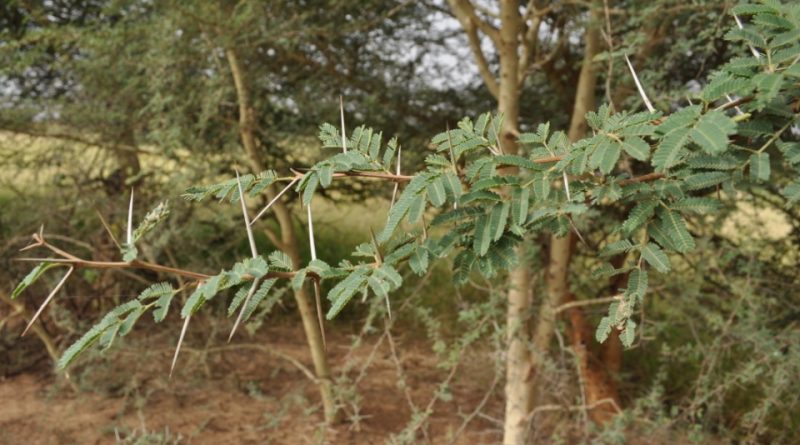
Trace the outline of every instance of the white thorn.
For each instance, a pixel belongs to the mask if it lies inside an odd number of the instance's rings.
[[[184,338],[186,332],[191,318],[191,313],[186,318],[180,334],[172,362],[169,377],[171,379],[177,360]]]
[[[313,222],[311,207],[311,202],[309,202],[307,206],[308,220],[309,235],[309,239],[311,255],[312,260],[317,260],[317,255],[315,245],[314,235]]]
[[[234,335],[243,317],[243,315],[250,300],[254,294],[258,284],[258,279],[254,279],[253,283],[242,305],[236,320],[232,329],[229,335],[228,342],[229,343]]]
[[[132,230],[133,218],[133,210],[134,194],[134,190],[132,187],[129,205],[129,209],[127,227],[127,245],[131,247],[132,241],[132,236],[133,228]]]
[[[316,308],[319,327],[324,350],[327,351],[327,344],[322,311],[321,296],[320,284],[318,279],[313,279],[314,285]]]
[[[21,336],[24,336],[38,318],[48,304],[63,285],[74,269],[74,267],[70,267],[61,280],[57,285],[51,292],[45,300],[31,319],[22,333]]]
[[[396,167],[396,174],[398,177],[401,173],[401,160],[402,146],[399,146],[398,149]],[[390,207],[390,210],[394,206],[399,188],[399,182],[395,181]]]
[[[743,113],[740,107],[738,106],[736,106],[734,107],[737,113],[737,114],[742,115]],[[730,95],[726,94],[726,98],[727,98],[729,102],[727,103],[733,103],[734,101],[734,100]]]
[[[567,201],[571,203],[571,198],[568,179],[566,172],[567,171],[563,171],[562,173],[565,190],[567,197]]]
[[[751,52],[756,59],[760,60],[761,55],[753,46],[748,43],[748,46],[751,51]],[[738,29],[743,29],[743,25],[742,23],[736,14],[733,14],[733,16],[737,25]]]
[[[258,256],[256,244],[254,238],[253,232],[250,224],[248,212],[246,206],[245,199],[240,177],[238,170],[236,170],[237,183],[242,211],[245,223],[245,226],[251,250],[252,256],[254,258]]]
[[[625,59],[632,75],[638,90],[643,100],[648,111],[652,113],[655,112],[655,109],[648,98],[640,81],[631,62],[626,53]]]
[[[340,111],[341,127],[342,145],[344,154],[348,152],[347,148],[345,128],[345,122],[343,104],[343,99],[340,94]]]
[[[252,226],[273,204],[287,191],[301,178],[296,177],[263,208],[251,221],[250,224]]]

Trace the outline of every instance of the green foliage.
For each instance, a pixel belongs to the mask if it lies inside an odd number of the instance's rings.
[[[386,299],[404,283],[400,272],[406,261],[414,273],[423,275],[437,258],[453,257],[453,280],[460,285],[476,274],[489,279],[517,264],[515,249],[523,241],[543,234],[562,235],[597,218],[610,225],[613,242],[601,241],[600,259],[623,255],[620,267],[602,261],[595,269],[596,278],[629,273],[626,288],[609,307],[596,332],[597,341],[604,341],[616,328],[624,345],[633,345],[637,326],[634,309],[645,300],[650,282],[682,265],[681,258],[703,244],[702,217],[721,215],[724,195],[775,186],[786,198],[788,208],[800,200],[800,148],[790,130],[798,123],[800,32],[797,7],[766,1],[759,5],[740,5],[733,9],[748,19],[744,25],[725,34],[746,56],[733,58],[719,69],[690,103],[668,114],[615,112],[605,105],[585,116],[593,134],[579,141],[571,141],[547,122],[519,135],[520,152],[504,154],[499,139],[503,133],[502,116],[486,113],[459,121],[457,127],[435,135],[430,142],[436,152],[425,157],[424,168],[409,177],[394,177],[399,148],[396,137],[384,143],[383,134],[365,126],[355,127],[345,142],[336,126],[324,123],[318,130],[323,149],[335,151],[300,174],[280,179],[273,171],[241,176],[242,189],[254,196],[276,182],[295,181],[303,205],[309,205],[320,187],[328,189],[339,176],[387,177],[402,187],[385,224],[373,239],[355,248],[352,261],[344,260],[335,267],[316,259],[296,271],[289,256],[275,251],[267,258],[250,258],[201,281],[183,306],[181,316],[187,318],[225,289],[239,287],[227,311],[232,315],[255,289],[244,312],[246,320],[276,284],[270,269],[287,272],[293,288],[300,289],[307,279],[321,280],[329,287],[327,319],[335,318],[358,295]],[[156,322],[165,319],[175,290],[164,284],[146,290],[140,298],[114,309],[67,351],[62,366],[96,341],[109,346],[117,335],[126,335],[145,310],[153,306]],[[235,178],[215,184],[190,188],[183,197],[196,202],[211,196],[234,203],[240,199]],[[133,238],[125,260],[135,258],[135,242],[166,215],[166,208],[158,208],[146,216]],[[13,293],[14,298],[53,264],[38,266]],[[734,105],[727,96],[739,97]]]
[[[48,270],[59,265],[58,263],[40,263],[31,270],[15,288],[12,292],[11,299],[17,298],[21,293],[35,282]]]
[[[261,255],[253,258],[248,258],[235,264],[230,270],[223,270],[220,273],[202,281],[197,287],[187,300],[182,309],[181,313],[182,319],[194,313],[203,305],[208,301],[212,299],[221,291],[238,285],[245,281],[249,280],[258,279],[265,276],[269,271],[269,267],[267,262]]]
[[[212,196],[221,201],[227,199],[232,203],[236,203],[240,199],[239,195],[237,178],[232,178],[222,182],[205,186],[193,186],[187,189],[181,196],[188,201],[200,202]],[[239,176],[242,186],[242,190],[253,198],[261,193],[278,179],[277,175],[273,170],[268,170],[259,173],[255,176],[251,174],[246,174]]]
[[[170,212],[167,202],[162,202],[146,214],[143,219],[132,233],[130,243],[124,245],[121,250],[123,256],[123,260],[127,262],[133,261],[138,255],[138,250],[135,244],[145,235],[154,229],[160,223],[168,217]]]

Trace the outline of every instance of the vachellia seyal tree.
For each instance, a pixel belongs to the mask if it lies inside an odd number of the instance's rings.
[[[391,292],[404,285],[399,270],[406,267],[421,275],[437,260],[452,259],[454,279],[463,284],[473,274],[508,279],[505,444],[524,444],[529,431],[537,359],[549,346],[557,305],[568,300],[567,266],[574,241],[586,219],[616,218],[614,236],[593,247],[598,266],[592,270],[572,271],[600,280],[625,277],[608,297],[609,309],[594,330],[599,343],[616,334],[624,346],[631,346],[637,337],[637,309],[647,297],[650,276],[670,273],[672,257],[696,250],[692,227],[765,182],[780,187],[788,207],[800,200],[800,144],[796,140],[800,92],[800,8],[773,1],[733,7],[734,25],[725,38],[741,46],[741,53],[716,70],[687,102],[656,111],[633,68],[629,71],[647,111],[615,111],[606,103],[595,109],[592,59],[599,53],[599,20],[591,20],[584,36],[586,48],[569,132],[556,131],[544,122],[533,132],[518,132],[519,76],[530,54],[517,48],[540,12],[534,5],[523,15],[517,2],[500,2],[500,28],[487,28],[466,0],[450,2],[472,42],[477,26],[485,30],[499,50],[499,82],[485,65],[480,69],[497,100],[499,112],[461,120],[457,126],[431,138],[435,151],[426,158],[424,169],[407,175],[400,171],[400,143],[364,126],[348,130],[344,121],[320,126],[321,147],[332,155],[308,169],[279,172],[268,170],[234,177],[222,183],[190,187],[183,196],[197,202],[213,197],[241,207],[251,249],[246,258],[213,275],[138,260],[136,244],[168,214],[167,206],[158,205],[135,227],[131,209],[120,261],[102,262],[81,258],[59,248],[37,233],[29,248],[44,248],[53,256],[29,259],[39,263],[11,294],[15,298],[48,270],[65,269],[64,276],[30,321],[31,325],[76,268],[113,268],[146,269],[191,278],[192,294],[179,310],[184,322],[172,367],[193,314],[228,288],[235,292],[227,313],[236,320],[233,330],[267,299],[277,280],[289,280],[293,289],[314,288],[320,333],[324,317],[333,319],[354,299],[380,298],[391,312]],[[366,235],[349,260],[333,265],[315,256],[313,214],[315,192],[341,179],[393,182],[396,191],[384,228]],[[93,344],[109,348],[115,337],[129,334],[140,317],[150,310],[156,322],[164,320],[179,289],[165,281],[144,289],[138,297],[113,309],[64,353],[58,365],[62,370]],[[251,229],[291,191],[296,191],[307,215],[311,261],[298,267],[297,259],[283,251],[258,252]],[[539,314],[531,318],[530,271],[524,266],[525,245],[542,235],[551,236],[546,291]],[[275,189],[265,207],[252,217],[245,203],[269,189]],[[615,405],[613,398],[587,398],[587,402]],[[321,282],[330,287],[323,305]],[[246,119],[246,102],[241,101],[242,119]],[[589,14],[603,14],[601,4]]]

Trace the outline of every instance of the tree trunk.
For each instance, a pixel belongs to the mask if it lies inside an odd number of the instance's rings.
[[[588,346],[594,337],[592,328],[580,308],[574,307],[569,312],[572,346],[577,358],[588,405],[598,405],[590,413],[592,420],[597,423],[605,423],[616,414],[619,403],[618,393],[613,381],[609,378],[604,366],[596,360]],[[574,297],[569,290],[568,271],[571,254],[575,244],[575,236],[571,231],[567,236],[551,238],[546,290],[546,299],[541,308],[539,323],[534,339],[536,347],[546,349],[550,342],[555,322],[553,308],[564,302],[573,301]],[[593,9],[586,29],[584,56],[577,87],[568,135],[569,140],[574,142],[586,136],[588,126],[584,115],[595,108],[595,92],[597,80],[597,72],[591,61],[600,49],[599,23],[597,11]],[[611,348],[608,353],[610,357],[622,351]],[[614,403],[600,403],[604,399]]]
[[[337,421],[336,408],[330,369],[314,309],[305,285],[293,293],[297,303],[318,381],[323,405],[325,421],[330,425]],[[249,95],[242,70],[235,50],[227,49],[226,54],[235,84],[239,109],[239,132],[253,173],[257,173],[265,169],[264,163],[258,150],[255,137],[255,115],[250,103]],[[293,266],[296,270],[302,267],[299,246],[289,210],[282,201],[278,199],[272,207],[281,231],[281,248],[291,258]],[[265,192],[270,202],[275,196],[274,190],[270,188]]]
[[[532,405],[531,377],[533,372],[532,359],[529,348],[530,338],[529,320],[532,301],[530,267],[525,263],[524,246],[520,246],[515,250],[520,261],[519,265],[510,271],[508,279],[507,333],[506,374],[505,392],[506,398],[503,445],[518,445],[526,443],[528,418]],[[521,22],[517,1],[501,0],[501,24],[498,48],[500,59],[500,65],[498,97],[498,110],[503,116],[503,130],[500,142],[503,152],[513,154],[519,151],[516,142],[518,137],[519,101],[520,97],[518,77],[518,36]],[[515,170],[508,170],[504,174],[516,174]]]

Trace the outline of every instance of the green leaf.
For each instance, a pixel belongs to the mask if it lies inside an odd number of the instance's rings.
[[[310,171],[305,175],[310,175],[308,180],[306,181],[305,186],[303,190],[302,201],[303,205],[308,205],[310,204],[317,186],[318,186],[319,182],[319,176],[314,171]]]
[[[483,214],[476,219],[474,236],[473,241],[473,251],[479,256],[485,255],[489,248],[492,237],[491,227],[489,223],[489,215]]]
[[[333,166],[329,164],[326,164],[321,166],[318,170],[319,180],[323,188],[326,188],[331,185],[333,177],[333,173],[334,171]]]
[[[272,170],[268,170],[260,173],[257,177],[257,182],[255,182],[249,192],[248,191],[249,196],[254,197],[261,193],[265,189],[271,185],[275,182],[277,178],[277,174]]]
[[[631,318],[627,319],[625,328],[620,336],[621,343],[627,348],[631,347],[635,339],[636,324]]]
[[[472,268],[475,263],[477,258],[474,252],[468,249],[460,251],[453,261],[454,272],[453,277],[454,282],[459,285],[465,283],[469,278]]]
[[[763,152],[761,153],[756,153],[750,156],[750,165],[749,169],[751,180],[758,182],[764,182],[769,180],[771,171],[770,166],[770,158],[768,153]]]
[[[123,262],[131,262],[137,258],[138,254],[138,248],[133,244],[124,244],[122,247],[121,252],[123,256]]]
[[[148,300],[156,299],[153,315],[156,322],[161,322],[166,317],[168,309],[173,297],[178,292],[168,282],[161,282],[150,286],[141,292],[138,297],[138,301],[145,302]]]
[[[31,270],[15,288],[11,295],[11,300],[15,299],[26,289],[36,281],[48,270],[59,265],[58,263],[40,263]]]
[[[501,238],[504,232],[510,209],[510,203],[506,201],[500,204],[495,204],[492,209],[489,220],[489,231],[492,241],[496,241]]]
[[[599,168],[601,172],[607,174],[611,172],[616,164],[621,153],[619,144],[607,138],[603,138],[602,142],[600,142],[591,155],[589,162],[590,167],[595,168]]]
[[[416,224],[421,218],[425,211],[426,207],[426,201],[423,195],[420,195],[419,198],[413,201],[408,211],[408,222],[412,224]]]
[[[393,267],[385,263],[376,269],[374,269],[373,275],[390,284],[389,290],[398,289],[402,284],[402,277]]]
[[[271,268],[273,268],[285,271],[290,271],[293,269],[292,260],[288,255],[281,251],[273,251],[269,256],[269,264]]]
[[[663,227],[672,241],[676,251],[681,253],[685,253],[695,248],[695,243],[693,238],[688,231],[684,220],[678,212],[663,209],[659,209],[659,218],[663,223]]]
[[[542,201],[546,200],[550,194],[551,188],[551,180],[545,171],[534,176],[533,180],[532,178],[534,195],[538,201]]]
[[[221,278],[221,275],[217,275],[208,279],[198,286],[185,303],[181,311],[181,317],[185,318],[190,315],[195,313],[205,302],[213,298],[217,294]]]
[[[670,209],[677,211],[689,211],[702,214],[711,213],[717,210],[721,207],[721,203],[715,199],[698,197],[688,197],[690,198],[685,198],[670,205]]]
[[[521,189],[514,189],[512,192],[512,216],[513,222],[517,225],[522,226],[526,222],[528,215],[530,189],[526,188]]]
[[[607,339],[611,332],[612,328],[612,321],[610,317],[604,316],[600,321],[596,330],[595,337],[599,343],[603,343]]]
[[[600,257],[606,257],[616,255],[620,253],[628,251],[634,247],[630,241],[626,239],[624,239],[611,243],[603,247],[599,253]]]
[[[247,304],[242,315],[242,322],[247,321],[267,295],[277,280],[275,279],[267,279],[262,282],[259,287],[254,293]],[[229,309],[229,316],[230,314],[230,307]]]
[[[176,292],[171,285],[167,282],[161,282],[152,285],[143,290],[137,297],[140,301],[144,302],[150,299],[158,298],[164,295],[171,294]]]
[[[626,137],[622,142],[622,149],[632,157],[640,161],[645,161],[649,157],[650,151],[650,145],[640,137],[634,137]]]
[[[446,199],[445,187],[443,177],[439,176],[427,185],[427,193],[429,200],[435,207],[439,207],[445,203]]]
[[[421,276],[427,271],[429,263],[429,259],[428,250],[418,245],[409,259],[409,265],[414,272],[418,275]]]
[[[304,268],[297,271],[291,281],[291,287],[296,291],[302,288],[304,284],[307,274],[308,270]]]
[[[642,201],[634,207],[629,214],[627,219],[623,223],[621,227],[623,233],[627,236],[632,233],[649,219],[654,213],[655,209],[659,202],[655,200]]]
[[[640,252],[647,263],[660,272],[664,273],[670,271],[670,263],[668,258],[661,248],[657,245],[651,242],[650,242],[640,248]]]
[[[397,201],[390,211],[388,219],[385,227],[376,237],[379,243],[383,243],[387,241],[405,216],[414,202],[419,199],[423,199],[420,195],[427,185],[430,175],[424,173],[415,177],[403,191],[400,195]]]
[[[120,325],[118,334],[121,336],[127,335],[132,329],[136,322],[141,316],[145,311],[146,309],[140,305],[140,306],[131,311],[125,318]]]
[[[158,323],[162,321],[166,318],[169,308],[173,298],[177,291],[174,291],[167,294],[164,294],[159,297],[155,304],[155,308],[153,312],[154,321]]]
[[[725,172],[704,172],[688,176],[684,181],[683,185],[686,190],[691,191],[711,187],[719,184],[730,178],[729,174]]]
[[[716,154],[720,153],[726,149],[728,145],[728,136],[736,132],[736,123],[730,118],[720,111],[711,111],[700,118],[696,125],[690,132],[690,138],[706,152],[710,154]]]
[[[462,185],[456,173],[451,170],[447,170],[444,174],[442,178],[447,193],[452,199],[455,203],[460,198],[463,193]]]
[[[658,147],[655,151],[652,158],[652,165],[659,171],[664,171],[680,163],[684,153],[683,148],[688,141],[690,130],[682,127],[671,131],[662,138]]]
[[[326,315],[326,319],[330,320],[340,313],[343,308],[362,287],[366,283],[368,273],[367,268],[362,267],[354,270],[351,274],[341,281],[329,292],[327,298],[333,303]]]
[[[634,296],[637,300],[641,300],[644,296],[648,288],[648,276],[646,270],[637,268],[630,272],[628,279],[626,293],[627,295]]]
[[[495,156],[491,159],[498,165],[507,165],[514,166],[531,170],[536,169],[536,164],[530,160],[524,157],[516,155],[498,155],[500,156]]]
[[[786,186],[781,192],[782,195],[787,198],[788,202],[787,203],[787,207],[800,200],[800,182],[796,181]]]
[[[739,15],[753,15],[761,13],[778,13],[775,9],[771,7],[766,5],[752,4],[740,4],[732,8],[731,13]]]
[[[68,348],[62,355],[57,364],[57,369],[63,370],[78,357],[77,356],[95,343],[109,330],[113,329],[115,335],[120,325],[120,317],[127,315],[129,312],[141,307],[141,303],[137,300],[131,300],[113,309],[103,317],[100,322],[96,324],[79,339]]]

